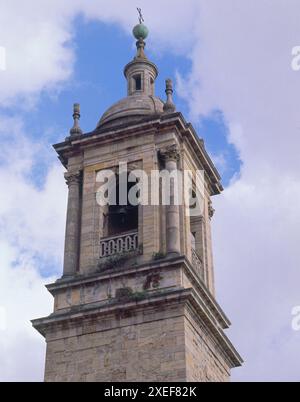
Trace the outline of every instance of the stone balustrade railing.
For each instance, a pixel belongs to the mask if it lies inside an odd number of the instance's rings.
[[[199,273],[201,279],[204,280],[204,277],[203,264],[201,260],[196,251],[192,248],[192,264],[197,272],[198,273]]]
[[[112,256],[116,254],[120,254],[137,250],[139,245],[138,244],[138,232],[133,232],[122,235],[115,236],[107,238],[101,240],[100,245],[100,258],[108,257]]]

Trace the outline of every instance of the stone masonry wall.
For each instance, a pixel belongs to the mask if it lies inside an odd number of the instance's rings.
[[[228,382],[230,379],[230,369],[222,354],[222,352],[218,346],[219,345],[214,344],[211,337],[208,333],[206,328],[189,312],[186,312],[185,321],[185,345],[187,369],[187,381],[192,382]]]
[[[63,381],[95,381],[99,382],[108,381],[184,381],[186,377],[185,359],[184,320],[180,305],[165,310],[162,305],[160,309],[152,308],[143,311],[118,315],[103,316],[91,321],[86,319],[72,328],[67,326],[61,329],[56,328],[48,334],[45,378],[46,382]]]
[[[57,322],[47,334],[47,348],[45,381],[50,382],[60,381],[67,382],[117,382],[121,381],[128,382],[143,381],[141,382],[161,381],[178,382],[182,381],[197,382],[227,382],[230,378],[230,367],[219,345],[215,343],[206,326],[202,324],[199,318],[186,303],[179,300],[170,304],[160,302],[159,304],[120,310],[117,306],[113,312],[101,314],[94,318],[85,318],[62,325]]]

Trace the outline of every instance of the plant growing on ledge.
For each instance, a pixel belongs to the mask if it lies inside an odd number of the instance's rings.
[[[153,253],[152,258],[155,261],[163,259],[166,257],[166,254],[162,252],[157,252],[159,253]]]
[[[102,272],[110,269],[114,269],[119,268],[124,264],[131,258],[137,256],[137,252],[135,251],[123,251],[125,252],[117,253],[108,257],[102,258],[99,260],[98,265],[98,272]]]
[[[116,290],[116,295],[115,297],[117,302],[119,302],[134,301],[132,300],[139,301],[144,299],[147,297],[147,293],[145,290],[141,291],[133,291],[132,288],[128,287],[124,287]]]

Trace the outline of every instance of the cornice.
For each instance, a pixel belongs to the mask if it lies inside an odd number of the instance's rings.
[[[126,302],[94,303],[87,305],[79,306],[67,312],[53,314],[48,317],[32,321],[32,325],[45,337],[48,329],[54,326],[64,325],[64,327],[69,323],[80,322],[87,319],[93,319],[100,315],[119,314],[133,310],[145,310],[145,308],[163,304],[165,308],[167,305],[176,303],[177,307],[181,303],[193,309],[206,326],[210,333],[216,340],[219,346],[230,362],[232,367],[238,367],[244,362],[220,327],[216,325],[207,314],[195,296],[193,289],[176,289],[163,292],[157,292],[143,300]]]
[[[110,270],[100,273],[84,276],[76,276],[72,278],[67,277],[60,279],[54,283],[46,286],[47,290],[54,296],[59,292],[72,288],[91,285],[104,282],[106,280],[115,279],[126,276],[131,276],[142,273],[147,274],[156,270],[171,269],[182,268],[187,276],[191,281],[196,290],[198,297],[206,307],[217,324],[224,329],[227,329],[232,324],[222,309],[201,279],[200,279],[192,266],[185,256],[179,256],[179,257],[160,259],[162,260],[141,264],[138,266],[126,268],[118,271]]]
[[[66,141],[61,143],[55,144],[54,148],[58,154],[62,164],[66,167],[68,158],[81,152],[85,149],[100,144],[104,144],[120,140],[134,136],[145,135],[148,133],[158,133],[171,127],[176,128],[182,137],[186,139],[191,146],[191,148],[201,164],[204,168],[210,183],[213,195],[221,193],[223,189],[220,176],[205,148],[203,140],[199,139],[195,130],[191,124],[186,122],[183,116],[179,111],[174,113],[163,115],[157,115],[143,118],[139,123],[121,125],[113,128],[97,129],[91,132],[75,138],[70,138]]]

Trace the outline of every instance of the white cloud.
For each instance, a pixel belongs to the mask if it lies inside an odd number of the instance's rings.
[[[30,327],[30,319],[48,314],[51,310],[51,298],[43,287],[45,281],[40,272],[48,268],[61,269],[61,261],[63,242],[66,187],[63,182],[62,169],[49,158],[50,146],[46,151],[45,144],[31,140],[26,133],[21,118],[9,117],[4,112],[10,107],[14,112],[20,108],[26,110],[36,105],[42,91],[57,91],[72,75],[74,60],[74,50],[70,42],[74,31],[73,18],[81,11],[88,18],[99,18],[108,22],[114,21],[132,27],[127,22],[136,18],[133,2],[131,11],[127,10],[124,2],[113,2],[94,1],[88,2],[75,0],[62,2],[57,0],[45,1],[28,0],[26,4],[15,0],[0,4],[0,46],[5,47],[6,61],[6,70],[0,73],[0,106],[3,110],[0,120],[1,155],[0,168],[0,182],[5,185],[0,197],[0,211],[1,289],[0,308],[7,321],[7,329],[0,332],[0,351],[1,361],[0,380],[42,380],[44,353],[43,339]],[[33,177],[37,165],[46,161],[48,166],[48,173],[42,188],[38,188]],[[55,279],[49,277],[49,273],[43,272],[49,282]]]
[[[63,178],[63,169],[58,162],[54,162],[55,156],[49,145],[45,145],[40,142],[31,142],[24,134],[24,128],[20,119],[0,117],[1,124],[0,131],[0,136],[3,154],[0,167],[0,182],[5,184],[5,191],[2,191],[0,199],[0,227],[6,238],[14,244],[23,249],[35,251],[42,250],[39,257],[53,258],[60,262],[64,231],[64,221],[66,201],[66,188]],[[44,163],[44,160],[49,160],[49,153],[53,154],[52,162],[48,167],[48,173],[41,188],[37,187],[31,177],[36,165]]]
[[[30,142],[24,134],[24,128],[22,123],[19,119],[0,116],[0,138],[2,146],[2,155],[0,167],[0,182],[2,186],[0,197],[0,306],[2,319],[0,333],[0,381],[21,381],[42,380],[44,360],[44,343],[41,336],[36,333],[31,327],[30,320],[41,316],[48,315],[52,310],[53,299],[44,287],[45,282],[54,282],[53,275],[61,270],[61,261],[63,242],[66,190],[63,179],[62,170],[58,163],[53,162],[49,169],[42,188],[37,188],[30,177],[35,163],[43,163],[51,149],[46,151],[42,144]]]
[[[132,0],[112,0],[108,2],[103,0],[67,0],[63,1],[55,0],[28,0],[24,3],[17,0],[10,0],[10,2],[0,2],[0,46],[5,48],[6,58],[6,70],[0,73],[0,106],[14,105],[18,101],[17,105],[26,109],[34,105],[41,91],[55,91],[60,89],[61,85],[72,76],[74,60],[74,47],[71,42],[76,28],[74,18],[80,14],[88,20],[97,19],[109,23],[119,23],[129,34],[134,23],[137,23],[136,2]],[[157,18],[156,7],[144,0],[139,2],[143,8],[145,16],[151,27],[154,43],[159,44],[160,49],[167,44],[177,51],[184,51],[192,39],[194,18],[192,18],[196,2],[192,1],[190,7],[181,7],[181,0],[165,1],[160,4],[160,18]],[[186,32],[186,25],[181,23],[182,19],[190,22],[190,30]],[[172,12],[178,8],[180,8],[180,13]],[[158,52],[158,46],[154,49]]]
[[[215,203],[216,211],[214,229],[215,250],[218,288],[222,306],[226,309],[234,323],[231,334],[245,359],[245,367],[234,372],[234,379],[259,380],[299,380],[299,363],[296,355],[299,350],[299,334],[291,330],[291,307],[299,303],[299,263],[298,240],[300,188],[299,183],[282,176],[277,178],[276,186],[272,186],[274,177],[265,173],[254,182],[241,179],[232,184]]]
[[[199,24],[198,40],[193,53],[193,69],[183,92],[187,99],[194,117],[210,113],[214,109],[221,109],[229,126],[228,141],[235,145],[243,164],[240,175],[215,202],[217,212],[214,220],[216,276],[221,303],[234,322],[231,334],[246,361],[244,368],[234,371],[233,379],[256,380],[299,380],[300,364],[298,358],[300,339],[299,334],[291,331],[291,308],[299,303],[300,263],[299,247],[300,201],[300,162],[298,149],[300,145],[298,100],[300,87],[300,76],[291,69],[291,48],[300,42],[298,24],[300,10],[297,1],[260,1],[244,2],[229,0],[222,1],[201,2],[201,18]]]
[[[52,298],[45,290],[44,285],[46,281],[38,273],[38,268],[29,252],[24,252],[20,255],[20,249],[11,247],[1,234],[0,243],[0,264],[1,268],[0,273],[0,281],[1,285],[0,302],[1,309],[5,312],[5,320],[0,331],[0,381],[41,381],[43,377],[44,353],[44,346],[41,336],[32,329],[30,322],[32,318],[32,314],[37,317],[46,315],[51,312]],[[48,277],[46,282],[51,282],[55,278]]]
[[[57,0],[39,2],[35,1],[21,2],[13,0],[9,2],[0,2],[0,32],[1,44],[6,50],[6,70],[0,73],[0,83],[1,87],[0,98],[0,105],[6,106],[18,99],[18,106],[25,108],[29,107],[42,90],[53,90],[58,87],[61,82],[70,77],[72,71],[73,53],[68,43],[71,38],[71,21],[64,12]]]

